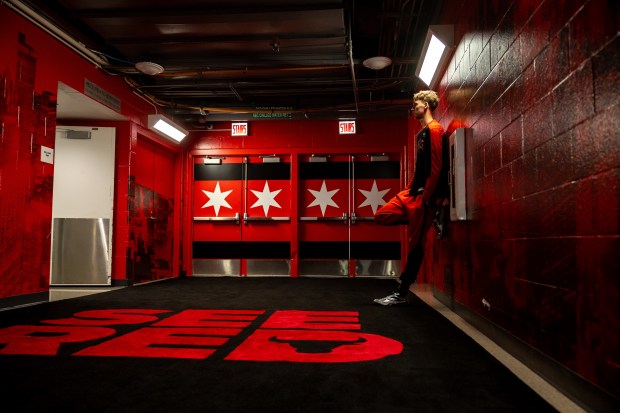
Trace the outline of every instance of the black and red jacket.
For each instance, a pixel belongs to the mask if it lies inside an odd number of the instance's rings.
[[[442,150],[444,131],[443,127],[433,118],[418,134],[416,138],[416,145],[415,168],[413,178],[407,187],[413,194],[422,194],[424,201],[427,205],[431,205],[440,176],[442,168]]]

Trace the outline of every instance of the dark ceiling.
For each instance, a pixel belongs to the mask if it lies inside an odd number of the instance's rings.
[[[25,2],[69,33],[104,61],[102,70],[125,77],[128,83],[187,127],[198,128],[209,120],[242,119],[277,116],[319,118],[342,116],[370,117],[405,115],[410,108],[412,91],[426,87],[414,74],[419,54],[429,25],[435,22],[443,1],[417,0],[225,0],[26,0]],[[363,66],[362,61],[373,56],[387,56],[393,63],[384,69],[373,70]],[[150,76],[135,70],[135,62],[154,62],[164,67],[162,74]]]

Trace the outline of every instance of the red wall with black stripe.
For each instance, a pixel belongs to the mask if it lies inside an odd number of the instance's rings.
[[[620,169],[620,42],[620,6],[604,0],[488,2],[455,0],[446,3],[440,23],[455,23],[456,48],[439,87],[442,102],[436,116],[449,132],[460,126],[473,128],[473,140],[468,143],[467,160],[471,173],[471,220],[452,224],[448,240],[429,240],[425,267],[436,288],[448,298],[471,309],[606,391],[620,397],[620,239],[619,235]]]
[[[227,161],[239,156],[253,156],[269,154],[278,154],[294,158],[293,169],[307,165],[301,160],[302,155],[319,154],[333,155],[330,165],[334,167],[334,159],[354,154],[370,154],[387,153],[396,154],[396,164],[400,153],[406,159],[406,150],[410,126],[407,117],[396,118],[358,119],[356,125],[356,135],[339,135],[338,119],[328,120],[270,120],[248,121],[249,135],[244,137],[231,137],[231,122],[213,122],[210,130],[193,132],[188,148],[188,158],[185,181],[187,185],[193,183],[196,162],[201,169],[204,156],[228,156]],[[282,245],[286,252],[284,258],[291,258],[291,275],[297,276],[297,259],[309,258],[306,253],[307,243],[302,242],[297,225],[297,210],[292,213],[294,225],[286,226],[286,241],[292,245]],[[211,245],[221,244],[219,238],[213,234],[205,240],[200,231],[200,243],[193,245],[201,251],[207,248],[212,254],[220,254]],[[186,203],[185,216],[191,217],[184,224],[185,246],[192,246],[191,205]],[[191,275],[191,250],[186,248],[183,265],[187,273]],[[292,205],[298,205],[298,183],[294,182],[290,196]],[[401,259],[399,243],[395,242],[394,259]],[[397,185],[403,185],[408,177],[397,168],[398,178],[404,178]],[[207,199],[194,200],[194,206],[199,208]],[[193,193],[195,188],[186,186],[186,193]],[[295,170],[292,176],[295,181],[298,175],[303,173]],[[198,254],[195,258],[212,258]],[[321,242],[321,246],[328,249],[326,242]],[[346,190],[340,193],[346,198]],[[368,254],[364,254],[367,260],[371,258]],[[359,241],[355,246],[365,244]],[[232,210],[226,209],[230,215]]]
[[[357,132],[353,135],[339,135],[338,120],[262,120],[249,122],[249,133],[247,137],[240,136],[232,137],[230,131],[230,122],[213,122],[213,131],[193,132],[190,150],[247,149],[278,148],[307,148],[311,149],[340,148],[354,148],[369,149],[403,147],[407,144],[407,136],[408,122],[407,118],[381,118],[377,119],[357,120]]]

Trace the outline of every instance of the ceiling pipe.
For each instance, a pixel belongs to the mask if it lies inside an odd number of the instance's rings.
[[[418,28],[420,21],[421,16],[424,5],[424,0],[416,1],[411,5],[411,9],[407,23],[406,33],[413,35],[407,36],[404,43],[404,46],[401,53],[402,57],[405,58],[409,56],[413,53],[412,46],[414,43],[415,37],[413,36],[418,32]],[[407,73],[409,65],[401,65],[398,69],[397,76],[401,76],[403,72]],[[405,13],[405,4],[402,9],[402,13]],[[416,5],[418,5],[418,11],[416,11]]]
[[[402,22],[401,17],[397,21],[397,33],[399,34],[403,32],[404,36],[398,36],[395,42],[395,54],[398,53],[399,44],[405,44],[400,49],[400,57],[406,57],[406,46],[409,40],[414,37],[415,32],[411,33],[410,31],[412,22],[414,18],[419,20],[419,16],[414,16],[414,10],[416,1],[415,0],[411,6],[411,11],[408,16],[404,30],[401,26]],[[407,6],[411,3],[411,0],[406,0],[401,6],[400,12],[400,16],[407,16],[406,10]],[[399,65],[396,74],[392,69],[392,76],[401,76],[402,70],[403,72],[404,65]]]
[[[263,110],[247,108],[232,108],[196,106],[179,103],[173,103],[164,101],[159,99],[155,99],[155,103],[164,106],[173,107],[176,109],[185,109],[194,111],[197,113],[201,110],[215,114],[219,113],[224,114],[244,114],[261,113],[276,114],[280,113],[293,114],[298,114],[315,113],[334,110],[348,109],[355,105],[352,103],[318,108],[271,110]],[[385,100],[370,102],[362,102],[357,105],[364,107],[387,105],[398,106],[402,106],[408,110],[411,105],[411,98],[399,99]]]
[[[200,77],[207,78],[213,76],[218,76],[227,75],[236,77],[241,76],[247,76],[250,74],[259,74],[264,71],[266,75],[275,72],[300,72],[311,71],[334,70],[340,70],[348,67],[345,65],[331,65],[329,66],[292,67],[282,68],[257,68],[214,70],[207,70],[201,71],[197,70],[187,71],[177,71],[169,70],[156,76],[158,78],[194,77]]]
[[[110,64],[107,60],[89,50],[85,45],[69,35],[30,7],[18,0],[3,0],[1,4],[5,4],[32,23],[64,44],[84,58],[95,65],[99,68]]]
[[[352,42],[352,27],[351,16],[354,12],[354,0],[352,3],[352,11],[348,15],[348,25],[347,29],[348,33],[348,54],[352,77],[352,81],[355,103],[355,110],[357,114],[359,111],[358,99],[359,93],[357,86],[356,78],[355,73],[355,66],[353,62],[353,55],[352,51],[353,47]]]
[[[232,83],[229,83],[229,87],[230,89],[240,102],[244,100],[243,98],[236,89]]]
[[[346,79],[332,80],[281,80],[273,81],[268,79],[264,81],[248,82],[236,82],[236,87],[248,87],[252,94],[257,93],[281,93],[281,91],[262,90],[274,85],[289,88],[295,85],[313,86],[316,85],[328,85],[329,87],[324,86],[320,91],[327,92],[336,90],[340,91],[339,85],[349,85],[351,81]],[[136,86],[140,89],[172,94],[177,93],[195,94],[197,96],[204,94],[211,94],[219,92],[224,92],[228,93],[225,89],[229,86],[229,82],[201,82],[199,83],[188,83],[184,84],[168,83],[163,83],[151,85],[142,85]],[[412,77],[402,77],[398,78],[375,79],[369,78],[357,78],[358,90],[362,92],[370,90],[378,90],[396,87],[402,83],[411,81]]]

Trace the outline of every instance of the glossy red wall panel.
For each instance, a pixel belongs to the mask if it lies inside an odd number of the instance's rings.
[[[88,79],[120,99],[121,103],[121,114],[128,118],[128,122],[86,122],[86,124],[117,127],[116,171],[113,262],[112,280],[126,280],[126,257],[128,242],[128,185],[133,153],[137,144],[137,130],[153,141],[161,142],[162,147],[172,154],[180,153],[180,148],[145,129],[146,115],[154,110],[152,106],[132,93],[120,77],[109,76],[7,7],[0,7],[0,118],[0,298],[47,291],[49,287],[51,214],[53,179],[53,165],[40,162],[40,145],[54,148],[56,119],[56,93],[59,81],[81,92],[84,88],[84,80]],[[165,191],[179,198],[180,194],[170,189],[170,179],[158,177],[165,185]],[[179,168],[174,169],[176,183],[180,180]]]
[[[0,45],[0,54],[3,58],[0,67],[0,269],[0,298],[43,291],[47,290],[49,283],[50,250],[49,237],[51,225],[51,205],[53,181],[53,165],[41,162],[41,145],[54,149],[56,99],[55,88],[36,88],[35,81],[39,73],[44,70],[39,62],[39,48],[23,33],[15,33],[10,37],[4,37]]]
[[[127,275],[132,283],[137,283],[175,276],[173,259],[174,241],[175,191],[177,178],[175,163],[176,154],[139,135],[132,157],[132,165],[130,169],[130,181],[128,221],[129,241],[127,248]]]

